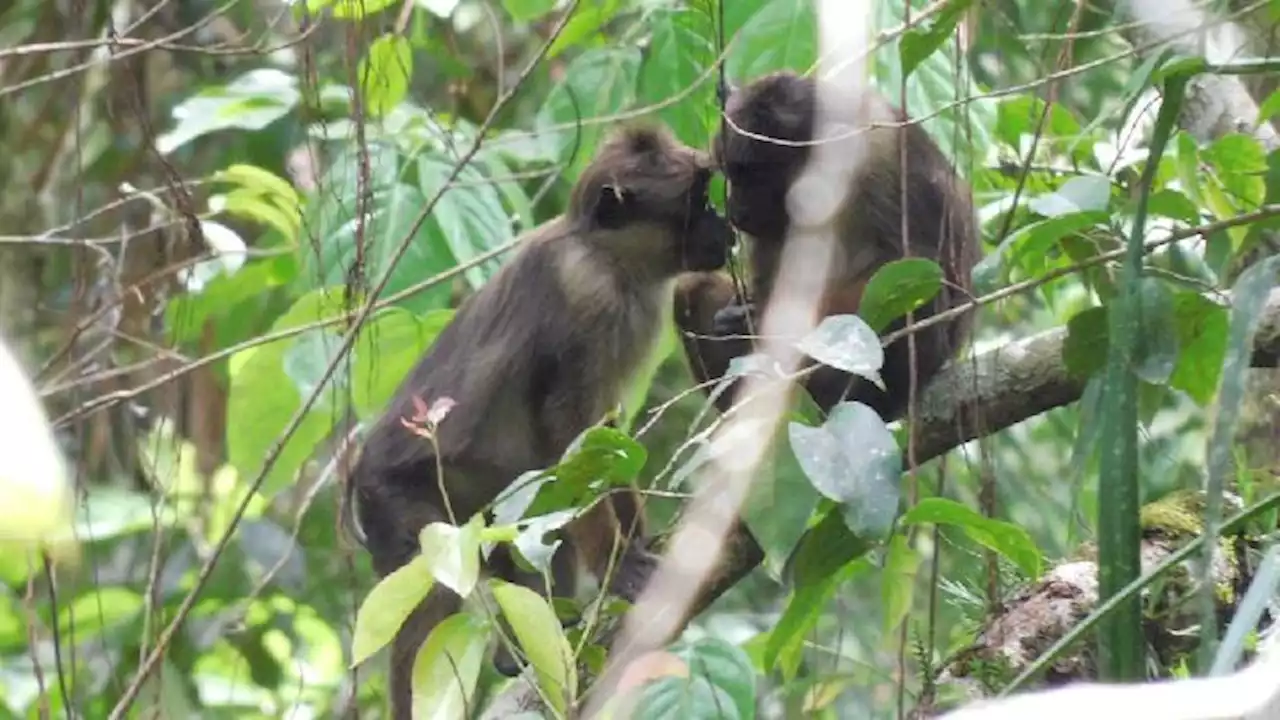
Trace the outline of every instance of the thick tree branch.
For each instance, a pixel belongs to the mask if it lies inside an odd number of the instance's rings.
[[[1042,413],[1080,399],[1086,379],[1071,377],[1062,361],[1062,351],[1067,332],[1061,327],[1010,343],[967,360],[952,364],[925,389],[918,414],[917,463],[925,463],[971,440],[996,433]],[[739,525],[728,542],[732,550],[725,559],[718,581],[708,586],[695,606],[703,610],[763,561],[763,552],[744,526]],[[1280,288],[1271,292],[1257,332],[1252,362],[1255,367],[1276,367],[1280,358]]]

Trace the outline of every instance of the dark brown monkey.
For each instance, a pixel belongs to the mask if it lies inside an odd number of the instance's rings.
[[[419,553],[418,533],[428,522],[445,521],[466,522],[526,471],[553,465],[577,435],[603,418],[621,399],[625,384],[655,343],[679,272],[723,267],[733,235],[728,225],[707,203],[711,159],[657,129],[631,128],[612,136],[598,151],[573,188],[566,213],[531,231],[514,258],[474,295],[465,300],[450,323],[398,390],[384,416],[371,428],[349,482],[376,573],[385,577]],[[553,592],[572,591],[579,560],[602,580],[618,541],[618,560],[608,589],[633,602],[655,563],[642,543],[622,536],[642,515],[635,495],[615,494],[566,527],[564,542],[553,561]],[[459,608],[460,598],[438,585],[404,625],[393,644],[390,694],[394,718],[410,718],[412,664],[430,629]],[[408,432],[400,419],[414,415],[415,396],[429,405],[446,396],[457,402],[436,429],[437,459],[431,443]],[[518,571],[510,555],[494,552],[487,571],[538,588],[538,580]],[[448,505],[438,483],[436,462],[442,466]]]
[[[727,212],[733,225],[751,237],[751,303],[740,302],[726,273],[690,273],[681,277],[676,294],[676,318],[695,377],[701,382],[722,378],[732,359],[752,352],[752,341],[725,336],[749,335],[748,320],[770,300],[789,223],[786,195],[808,160],[811,145],[783,145],[754,138],[750,135],[800,142],[812,141],[815,131],[816,81],[785,72],[767,75],[728,97],[725,123],[714,144],[716,160],[728,180]],[[936,298],[912,313],[915,322],[967,301],[971,270],[981,254],[971,194],[933,140],[917,124],[866,130],[867,156],[835,220],[837,241],[818,316],[857,313],[865,285],[881,266],[910,254],[939,262],[946,281]],[[807,377],[806,388],[825,412],[844,398],[866,402],[887,421],[900,417],[906,409],[911,378],[908,342],[904,337],[887,346],[882,374],[887,392],[865,380],[823,365]],[[921,391],[966,339],[972,321],[965,318],[915,332],[917,389]],[[861,100],[878,122],[902,123],[907,116],[870,88]],[[722,412],[733,404],[733,387],[716,399]],[[902,197],[902,152],[905,143],[906,204]],[[909,221],[907,249],[902,240],[903,213]],[[899,318],[883,332],[904,328],[905,318]]]

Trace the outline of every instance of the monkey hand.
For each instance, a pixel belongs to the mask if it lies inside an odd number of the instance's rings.
[[[631,547],[625,552],[614,573],[610,583],[610,592],[634,604],[656,570],[659,559],[658,555],[642,547]]]
[[[733,303],[717,311],[713,319],[713,333],[717,336],[747,336],[752,334],[752,329],[755,323],[755,303]]]

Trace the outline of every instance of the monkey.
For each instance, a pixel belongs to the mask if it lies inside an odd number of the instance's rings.
[[[750,135],[801,143],[815,139],[817,81],[784,71],[767,75],[730,94],[725,105],[726,119],[712,145],[713,160],[727,179],[726,209],[731,224],[750,238],[751,297],[744,302],[724,272],[689,272],[679,278],[673,309],[695,380],[712,385],[724,376],[732,359],[753,352],[749,336],[755,312],[770,302],[790,220],[786,203],[788,192],[806,163],[812,145],[767,143]],[[869,87],[859,99],[878,125],[864,132],[868,152],[835,217],[835,247],[818,315],[857,314],[867,282],[883,265],[910,255],[936,261],[943,269],[944,285],[933,299],[912,313],[916,322],[965,302],[970,295],[971,273],[981,251],[971,193],[937,145],[921,127],[908,123],[907,114]],[[890,423],[906,411],[912,378],[908,340],[903,336],[886,347],[881,376],[885,387],[821,364],[802,383],[824,414],[843,399],[861,401]],[[967,316],[915,332],[916,388],[923,389],[968,338],[972,322]],[[734,404],[739,382],[733,382],[714,402],[722,413]],[[886,334],[905,328],[905,316],[881,331]],[[903,213],[909,219],[907,248],[902,237]],[[902,194],[904,150],[907,176],[905,207]]]
[[[368,432],[348,482],[363,543],[380,578],[407,564],[420,550],[417,533],[430,522],[465,522],[486,507],[524,472],[554,465],[575,438],[617,406],[629,380],[658,340],[679,273],[723,268],[734,240],[732,229],[710,204],[707,193],[713,170],[708,153],[681,144],[664,127],[632,126],[611,134],[571,188],[566,212],[527,232],[513,258],[476,292],[462,301],[455,315],[394,394],[386,410]],[[603,581],[616,547],[617,567],[607,589],[633,603],[657,561],[643,542],[642,507],[635,494],[613,492],[564,528],[564,540],[551,561],[552,594],[575,588],[580,564]],[[461,598],[437,584],[401,627],[391,646],[390,700],[394,719],[410,718],[412,666],[419,648],[436,624],[459,609]],[[414,397],[429,406],[444,397],[455,403],[434,429],[434,443],[411,434],[400,419],[414,414]],[[540,579],[520,570],[502,545],[489,555],[486,572],[533,588]]]

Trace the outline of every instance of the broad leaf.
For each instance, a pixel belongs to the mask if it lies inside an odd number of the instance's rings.
[[[936,262],[923,258],[908,258],[888,263],[877,270],[865,287],[857,313],[874,332],[882,332],[890,323],[923,306],[935,297],[942,285],[944,277],[942,269]]]
[[[577,699],[578,687],[577,670],[572,651],[554,611],[543,597],[528,588],[494,579],[491,586],[494,598],[511,627],[520,648],[528,658],[538,677],[539,683],[558,713],[564,713],[569,703]]]
[[[415,658],[412,671],[413,715],[415,719],[443,720],[468,718],[467,711],[474,708],[475,690],[489,640],[490,622],[484,618],[463,612],[452,615],[441,622],[432,630]]]
[[[974,541],[1005,556],[1030,578],[1038,578],[1042,568],[1042,555],[1027,531],[1016,524],[984,517],[970,507],[945,498],[934,497],[924,499],[902,516],[901,525],[926,523],[952,525],[960,528]]]
[[[897,511],[899,499],[899,480],[902,468],[901,455],[892,435],[880,417],[866,405],[856,402],[842,402],[834,407],[822,427],[810,427],[796,423],[789,424],[790,442],[797,459],[816,489],[825,496],[842,504],[846,523],[855,534],[868,538],[880,538],[888,530]]]
[[[715,638],[708,638],[673,648],[671,653],[684,662],[688,670],[681,676],[665,676],[645,686],[632,716],[637,719],[680,718],[691,720],[751,720],[756,714],[755,675],[748,657],[741,649]]]
[[[824,318],[815,329],[797,342],[796,346],[800,351],[826,365],[873,380],[878,380],[878,372],[884,363],[884,351],[877,334],[863,319],[855,315],[832,315]]]
[[[427,595],[435,581],[424,558],[420,555],[385,577],[374,586],[358,610],[352,645],[352,668],[356,667],[391,641],[409,615]]]
[[[430,523],[420,531],[421,557],[426,558],[430,572],[436,580],[464,598],[469,596],[479,577],[480,534],[485,525],[483,515],[478,514],[461,527],[441,522]]]
[[[409,40],[397,34],[388,34],[376,38],[370,45],[365,56],[358,65],[357,76],[363,93],[366,110],[371,117],[382,117],[403,100],[407,92],[412,74],[412,55]]]

